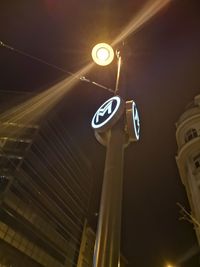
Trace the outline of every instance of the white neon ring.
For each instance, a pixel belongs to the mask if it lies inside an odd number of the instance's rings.
[[[137,108],[135,102],[133,101],[132,105],[133,119],[134,130],[136,138],[136,140],[139,140],[140,124],[139,117]],[[139,128],[137,132],[137,129],[135,117],[135,110],[136,110],[138,118],[139,124]]]
[[[106,124],[115,114],[119,108],[121,103],[121,101],[120,97],[116,96],[113,97],[109,99],[101,105],[99,109],[98,109],[93,117],[91,124],[92,128],[96,129],[100,128]],[[103,122],[97,125],[95,124],[95,120],[96,116],[99,111],[100,110],[101,110],[104,105],[111,101],[112,101],[115,100],[117,101],[117,103],[115,108],[109,117]]]

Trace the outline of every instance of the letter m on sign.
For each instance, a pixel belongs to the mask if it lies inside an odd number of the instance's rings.
[[[97,123],[98,123],[101,116],[102,118],[106,113],[107,111],[108,115],[111,114],[112,110],[112,101],[111,101],[108,103],[103,107],[99,109],[96,115],[96,120],[95,118],[96,122]]]

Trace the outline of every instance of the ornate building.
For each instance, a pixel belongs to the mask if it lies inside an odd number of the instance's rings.
[[[60,118],[58,113],[40,125],[41,126],[15,123],[8,121],[0,122],[0,267],[38,267],[75,267],[77,263],[85,218],[88,210],[92,183],[91,167],[86,157],[67,132],[64,122]],[[10,98],[4,93],[1,99],[5,104],[5,97]]]
[[[181,178],[186,190],[192,212],[193,216],[200,222],[200,95],[195,97],[193,102],[188,106],[186,110],[181,116],[178,121],[176,125],[177,128],[176,133],[176,138],[178,146],[178,152],[176,160]],[[199,244],[200,244],[200,228],[196,228],[196,233]]]

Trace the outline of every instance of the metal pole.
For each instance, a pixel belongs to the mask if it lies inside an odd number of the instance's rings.
[[[117,65],[117,72],[116,81],[115,90],[115,94],[117,94],[119,90],[119,83],[121,68],[121,57],[120,52],[118,49],[116,52],[117,60],[118,58]]]
[[[121,212],[122,194],[123,172],[124,150],[125,139],[124,124],[124,120],[122,117],[112,128],[108,133],[107,148],[103,182],[101,198],[100,209],[96,239],[93,263],[93,267],[115,267],[119,266],[120,254],[121,221]],[[120,72],[121,62],[121,58],[118,53],[118,67],[116,83],[116,92],[118,91]]]

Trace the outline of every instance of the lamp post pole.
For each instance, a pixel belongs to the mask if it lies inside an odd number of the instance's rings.
[[[95,246],[94,261],[94,267],[117,267],[119,262],[120,252],[120,244],[121,222],[121,213],[122,191],[123,169],[124,152],[125,134],[122,127],[124,122],[120,121],[110,130],[107,144],[107,148],[103,183],[99,217],[97,233]]]
[[[94,255],[93,267],[115,267],[119,266],[120,256],[120,247],[121,225],[121,216],[123,173],[124,151],[125,137],[124,124],[124,120],[122,116],[118,121],[112,128],[107,131],[106,136],[106,145],[107,147],[103,182],[101,198],[97,233],[96,238],[95,248]],[[119,92],[119,85],[121,66],[121,56],[119,51],[117,51],[117,58],[118,64],[116,81],[115,94]]]
[[[99,142],[107,147],[103,181],[99,215],[94,254],[93,263],[93,267],[116,267],[120,266],[121,213],[122,200],[123,178],[124,148],[128,141],[138,141],[139,137],[139,118],[137,109],[134,101],[124,101],[119,95],[125,92],[121,92],[120,84],[121,58],[120,51],[116,51],[117,61],[117,71],[115,91],[115,96],[104,102],[95,114],[92,120],[92,127],[94,128],[96,137]],[[107,59],[109,55],[113,55],[115,53],[105,50],[109,45],[102,43],[96,46],[96,51],[94,48],[92,55],[96,63],[100,65],[106,65],[104,61],[97,56],[101,54],[103,59]]]

